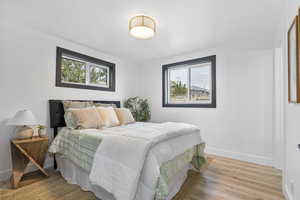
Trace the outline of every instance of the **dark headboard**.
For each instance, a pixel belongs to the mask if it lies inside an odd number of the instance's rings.
[[[50,127],[56,129],[60,127],[64,127],[66,124],[65,125],[64,114],[64,110],[62,100],[49,100],[50,119]],[[107,101],[91,100],[91,102],[98,103],[111,104],[115,104],[116,106],[116,107],[120,108],[120,101]],[[74,101],[79,101],[83,102],[88,100],[71,100]]]

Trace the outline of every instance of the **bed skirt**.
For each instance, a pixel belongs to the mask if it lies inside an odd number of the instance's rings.
[[[66,181],[71,184],[75,184],[80,186],[82,190],[87,191],[93,192],[98,199],[103,200],[115,200],[115,199],[112,194],[108,192],[104,189],[98,186],[94,185],[93,186],[89,180],[89,173],[80,167],[79,167],[67,158],[61,155],[56,155],[57,165],[58,163],[58,169]],[[191,166],[187,165],[177,174],[172,178],[170,192],[166,200],[170,200],[177,194],[187,177],[187,173]],[[147,198],[143,198],[142,194],[137,194],[136,196],[136,200],[145,199]]]

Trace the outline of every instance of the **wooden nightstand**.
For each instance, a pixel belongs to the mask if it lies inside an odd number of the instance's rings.
[[[11,185],[13,188],[17,188],[24,174],[26,168],[30,161],[46,176],[48,177],[49,176],[45,170],[44,170],[43,166],[48,148],[49,142],[49,138],[47,137],[35,137],[31,139],[15,139],[11,140],[11,147],[12,163],[13,169],[11,179]]]

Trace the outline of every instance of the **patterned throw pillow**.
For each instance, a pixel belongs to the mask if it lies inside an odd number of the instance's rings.
[[[125,108],[115,108],[115,112],[116,112],[118,118],[121,125],[125,125],[130,123],[134,123],[135,121],[133,116],[129,109]]]
[[[64,117],[66,123],[66,127],[75,129],[76,127],[76,121],[75,123],[73,116],[72,118],[72,113],[71,113],[68,111],[69,109],[80,108],[92,107],[93,105],[94,104],[90,101],[82,101],[84,102],[79,101],[75,101],[65,100],[66,101],[62,101],[64,109],[65,112]]]
[[[95,103],[94,101],[93,105],[96,107],[111,107],[116,108],[116,105],[115,104],[111,104],[99,103]]]
[[[96,107],[96,109],[100,115],[103,121],[104,127],[112,127],[120,125],[120,123],[117,116],[115,111],[114,108],[110,107]]]
[[[74,129],[76,128],[76,122],[72,116],[72,112],[69,111],[71,110],[66,110],[68,111],[65,111],[64,117],[66,125],[66,127]]]
[[[68,109],[73,108],[82,108],[91,107],[93,106],[93,102],[89,101],[73,101],[67,100],[62,102],[64,107],[65,113]]]

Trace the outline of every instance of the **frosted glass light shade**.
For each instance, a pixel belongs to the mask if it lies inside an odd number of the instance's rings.
[[[156,29],[156,25],[154,19],[153,19],[150,17],[141,15],[139,16],[132,17],[129,23],[129,30],[131,35],[136,38],[143,39],[147,39],[151,38],[155,35]]]
[[[8,121],[8,125],[22,126],[26,125],[28,126],[33,125],[37,125],[37,121],[33,113],[29,110],[20,110],[22,111],[18,111],[13,118]]]

